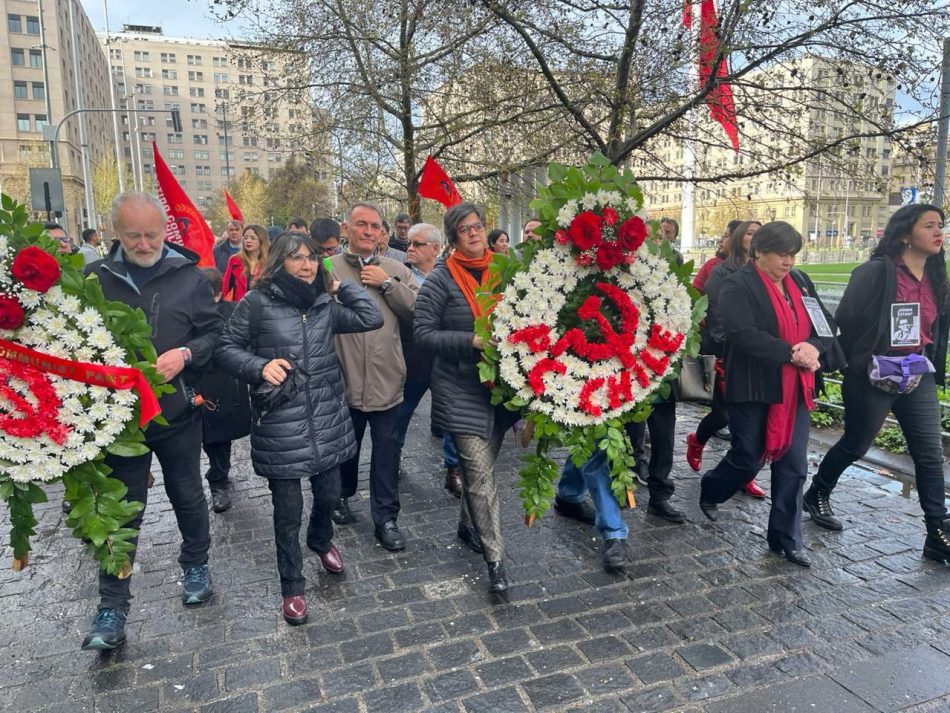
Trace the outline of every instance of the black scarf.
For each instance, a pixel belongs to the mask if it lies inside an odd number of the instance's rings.
[[[302,280],[292,276],[281,268],[273,274],[272,283],[280,289],[284,301],[302,311],[308,310],[323,291],[322,279],[319,273],[311,285]]]

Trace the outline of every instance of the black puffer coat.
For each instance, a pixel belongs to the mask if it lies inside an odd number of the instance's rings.
[[[414,337],[417,345],[435,353],[430,385],[432,396],[431,418],[434,425],[453,435],[474,435],[488,440],[496,426],[496,419],[502,419],[501,427],[506,427],[518,419],[518,415],[490,405],[490,392],[479,380],[477,365],[480,359],[480,352],[471,345],[474,334],[474,317],[464,296],[444,263],[438,263],[423,284],[416,299],[414,319]]]
[[[253,385],[261,384],[263,367],[272,359],[282,358],[299,365],[309,374],[307,389],[295,393],[288,402],[253,422],[251,433],[251,454],[255,473],[268,478],[283,479],[307,477],[334,468],[357,453],[349,412],[345,402],[343,377],[333,340],[333,334],[370,331],[383,326],[382,314],[364,289],[349,281],[343,281],[337,293],[337,300],[323,292],[306,312],[287,302],[280,288],[272,284],[261,290],[253,289],[242,299],[225,328],[214,355],[217,366]],[[257,338],[252,340],[250,321],[256,324]]]

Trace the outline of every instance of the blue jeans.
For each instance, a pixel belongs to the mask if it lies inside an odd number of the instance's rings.
[[[452,435],[446,432],[444,433],[442,442],[444,466],[446,469],[460,466],[460,462],[458,450]]]
[[[611,479],[605,451],[596,450],[593,456],[579,469],[568,456],[563,468],[557,491],[558,497],[566,501],[576,503],[584,501],[584,489],[589,491],[596,508],[595,525],[604,539],[626,539],[628,532],[628,527],[623,519],[620,507],[610,488]]]

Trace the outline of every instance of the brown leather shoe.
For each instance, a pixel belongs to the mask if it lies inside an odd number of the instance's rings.
[[[462,475],[460,466],[455,466],[447,469],[444,488],[447,490],[457,498],[461,498],[463,487]]]
[[[308,611],[305,599],[301,594],[297,596],[289,596],[283,598],[282,612],[286,622],[293,626],[304,624],[308,618]]]
[[[344,563],[341,554],[334,544],[326,553],[318,553],[319,558],[323,567],[328,573],[335,574],[341,574],[344,570]]]

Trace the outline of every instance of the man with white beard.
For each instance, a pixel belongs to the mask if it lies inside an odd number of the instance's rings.
[[[155,366],[166,382],[175,386],[175,393],[163,395],[159,402],[168,425],[149,424],[146,433],[147,454],[128,458],[107,454],[105,463],[113,470],[111,476],[127,485],[126,500],[147,503],[147,480],[153,452],[161,465],[163,485],[174,510],[182,539],[179,562],[182,568],[182,603],[188,606],[205,602],[213,595],[207,563],[210,541],[208,509],[204,494],[199,462],[202,436],[201,413],[192,399],[201,368],[208,363],[223,325],[215,304],[210,284],[197,267],[198,257],[182,247],[164,243],[166,213],[160,201],[148,193],[128,192],[115,197],[111,212],[116,239],[108,256],[87,266],[86,273],[97,275],[106,298],[143,309],[151,329],[151,341],[158,355]],[[131,576],[123,579],[100,571],[99,576],[100,604],[91,628],[81,645],[84,650],[112,650],[125,641],[125,624],[131,600]],[[138,529],[143,521],[144,509],[125,526]]]

